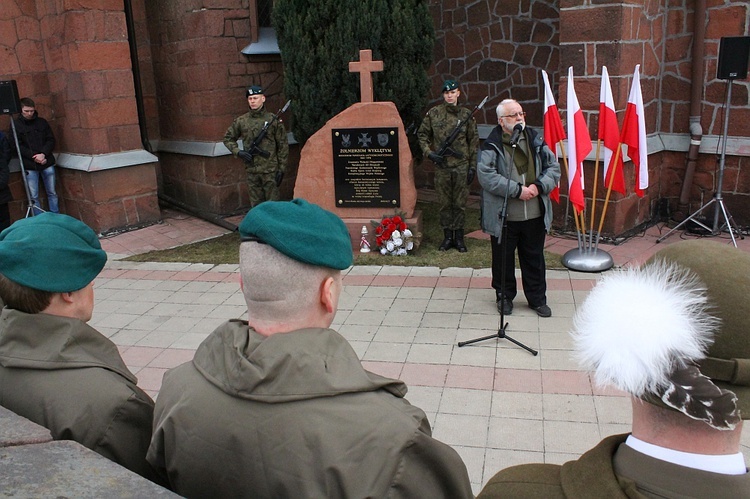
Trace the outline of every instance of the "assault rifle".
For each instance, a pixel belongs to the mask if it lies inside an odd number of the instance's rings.
[[[288,107],[290,106],[291,100],[288,100],[286,103],[276,114],[272,115],[272,119],[266,122],[253,141],[243,152],[251,156],[259,155],[265,158],[270,158],[271,153],[260,148],[260,144],[267,134],[270,127],[278,118],[282,114],[287,111]]]
[[[463,126],[475,115],[477,111],[483,108],[489,97],[487,95],[473,110],[469,117],[462,121],[460,120],[452,132],[442,143],[439,150],[429,155],[429,156],[433,161],[442,164],[447,156],[452,156],[461,159],[465,156],[461,153],[452,149],[452,144],[458,136]]]

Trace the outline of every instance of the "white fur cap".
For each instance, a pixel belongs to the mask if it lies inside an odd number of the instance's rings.
[[[705,287],[692,272],[676,264],[658,260],[644,267],[606,275],[593,289],[575,316],[572,334],[576,349],[576,356],[584,368],[593,371],[596,382],[601,385],[610,384],[637,397],[658,392],[657,388],[670,384],[669,375],[677,368],[704,358],[719,325],[719,320],[709,314]]]

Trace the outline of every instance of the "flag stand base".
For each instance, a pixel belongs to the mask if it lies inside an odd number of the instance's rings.
[[[598,248],[594,249],[588,249],[574,248],[565,253],[562,258],[562,264],[569,269],[584,272],[602,272],[611,268],[614,264],[612,256],[607,252]]]

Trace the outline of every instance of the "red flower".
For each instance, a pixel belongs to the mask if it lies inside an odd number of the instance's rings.
[[[383,238],[380,236],[379,235],[376,239],[376,243],[378,247],[382,246],[383,242]]]
[[[383,228],[382,226],[378,226],[375,231],[377,235],[378,235],[382,234],[383,230]]]
[[[382,225],[386,226],[392,223],[392,220],[389,218],[384,218],[382,221]]]
[[[402,223],[403,219],[399,216],[397,215],[392,218],[393,223],[398,224]]]
[[[395,230],[397,230],[397,225],[393,223],[389,223],[387,228],[388,228],[389,231],[392,232]]]
[[[403,222],[401,222],[399,225],[399,230],[403,232],[405,229],[406,231],[407,225]]]

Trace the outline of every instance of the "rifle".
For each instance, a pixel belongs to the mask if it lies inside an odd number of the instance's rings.
[[[442,143],[438,151],[430,155],[430,159],[436,158],[441,160],[437,162],[443,162],[446,156],[453,156],[461,160],[464,156],[462,153],[456,151],[451,148],[452,144],[458,136],[464,124],[468,122],[475,115],[478,110],[482,109],[487,101],[489,96],[486,96],[473,110],[469,117],[462,121],[460,120],[452,132]]]
[[[244,151],[252,156],[259,155],[265,158],[269,158],[271,153],[260,148],[259,145],[265,137],[270,127],[278,118],[282,114],[287,110],[292,100],[288,100],[286,103],[276,114],[272,115],[272,119],[270,121],[266,121],[264,125],[252,142]]]

